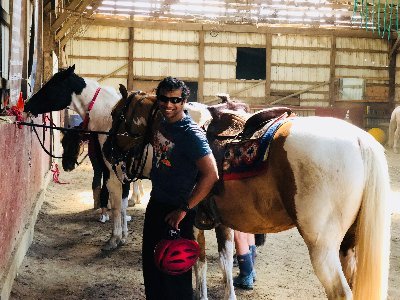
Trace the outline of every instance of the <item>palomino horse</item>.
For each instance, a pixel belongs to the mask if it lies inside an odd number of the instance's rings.
[[[391,115],[389,127],[388,147],[393,148],[394,153],[399,153],[400,151],[400,105],[393,110],[393,111]]]
[[[389,182],[388,169],[383,147],[370,135],[357,127],[339,119],[315,117],[294,117],[281,124],[272,136],[272,141],[267,148],[269,153],[259,174],[253,177],[223,181],[218,192],[203,203],[214,202],[222,223],[229,227],[243,232],[258,233],[273,233],[297,227],[307,246],[314,271],[325,289],[328,299],[385,299],[387,294],[390,233],[390,213],[388,208]],[[129,123],[120,124],[114,119],[113,129],[123,132],[127,130],[130,134],[137,136],[129,144],[140,152],[152,131],[157,127],[157,115],[151,114],[155,100],[136,95],[129,101]],[[218,135],[218,128],[247,129],[260,115],[245,118],[231,114],[223,114],[223,118],[214,118],[209,127],[211,133]],[[222,265],[228,268],[232,267],[232,255],[225,255]],[[213,151],[219,153],[219,143],[210,139]],[[127,107],[127,102],[123,100],[115,108]],[[115,136],[117,146],[124,141],[119,136]],[[225,297],[235,297],[225,293]]]
[[[101,86],[95,81],[78,76],[74,72],[75,67],[72,66],[55,74],[40,90],[29,99],[25,106],[25,111],[35,115],[48,112],[61,110],[69,107],[75,111],[84,119],[89,110],[90,120],[86,129],[93,131],[102,131],[107,132],[111,129],[112,119],[110,114],[112,109],[121,97],[114,88]],[[110,171],[110,178],[107,182],[107,187],[110,194],[110,204],[112,209],[113,225],[112,236],[103,248],[105,250],[111,250],[117,248],[118,245],[125,243],[126,237],[128,232],[126,216],[126,209],[128,205],[128,197],[122,199],[122,184],[119,182],[107,161],[105,161],[107,167]],[[98,138],[102,149],[106,138],[105,134],[100,134]],[[113,184],[109,183],[113,180]]]

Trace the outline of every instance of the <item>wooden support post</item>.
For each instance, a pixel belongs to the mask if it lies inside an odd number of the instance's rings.
[[[205,102],[204,101],[204,87],[205,67],[205,53],[204,34],[205,34],[204,30],[200,30],[199,33],[199,51],[198,56],[199,54],[199,60],[198,64],[199,68],[198,85],[198,90],[197,101],[201,103]]]
[[[394,48],[398,47],[399,42],[399,38],[394,42],[392,41],[391,48],[390,46],[391,50],[389,53],[389,80],[388,101],[391,109],[395,109],[395,98],[396,78],[396,62],[397,52]]]
[[[43,66],[44,58],[42,54],[43,54],[43,12],[44,10],[43,1],[38,1],[38,14],[37,35],[38,33],[37,42],[37,57],[36,76],[35,83],[33,88],[33,92],[35,93],[41,88],[43,81]]]
[[[54,40],[54,32],[52,32],[50,28],[51,12],[52,14],[51,8],[49,4],[44,7],[43,18],[43,77],[42,79],[44,83],[51,78],[53,74],[53,64],[52,51],[56,49],[56,46]]]
[[[336,36],[334,33],[331,37],[331,42],[330,63],[330,71],[329,98],[329,103],[330,107],[335,105],[336,97],[336,87],[335,83],[336,83],[335,79],[336,75],[335,70],[337,69],[335,68],[336,62]]]
[[[266,72],[265,91],[265,98],[267,102],[271,95],[271,74],[272,54],[272,34],[267,32],[266,37]]]
[[[134,29],[133,27],[129,27],[129,31],[128,54],[128,70],[127,83],[127,87],[128,91],[130,91],[134,89],[133,78],[133,72],[134,74],[133,65],[134,57],[133,57],[134,37]]]

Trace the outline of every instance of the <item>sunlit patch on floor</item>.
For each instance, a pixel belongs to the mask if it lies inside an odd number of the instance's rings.
[[[92,191],[84,191],[79,193],[79,197],[78,198],[80,203],[86,205],[93,205],[93,196]]]

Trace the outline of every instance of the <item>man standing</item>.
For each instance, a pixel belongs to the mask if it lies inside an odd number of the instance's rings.
[[[146,210],[143,233],[142,255],[143,259],[143,271],[146,299],[150,300],[171,299],[189,300],[193,299],[192,276],[191,270],[181,275],[168,275],[160,271],[154,263],[154,249],[158,242],[167,237],[166,233],[170,227],[180,229],[181,238],[194,239],[193,228],[195,214],[192,210],[210,191],[214,184],[218,179],[218,174],[216,163],[204,133],[184,111],[183,107],[187,100],[190,92],[184,82],[176,78],[168,77],[159,82],[156,93],[159,108],[164,118],[159,128],[153,137],[154,154],[151,175],[152,186],[151,197]]]

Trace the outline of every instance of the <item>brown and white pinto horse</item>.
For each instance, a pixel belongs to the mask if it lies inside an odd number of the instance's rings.
[[[292,118],[281,126],[273,137],[266,169],[259,175],[245,179],[225,181],[218,194],[212,196],[223,224],[229,227],[243,232],[258,233],[271,233],[283,231],[296,226],[307,245],[314,270],[325,289],[328,299],[385,299],[387,295],[390,234],[390,213],[388,208],[389,180],[388,168],[383,147],[369,134],[353,125],[339,119],[314,117]],[[112,127],[118,132],[128,131],[139,138],[131,140],[130,147],[137,148],[140,153],[144,142],[148,140],[147,136],[157,125],[157,120],[151,120],[154,101],[137,95],[130,99],[129,126],[123,125]],[[226,255],[223,264],[229,269],[232,265],[232,255]],[[214,119],[209,126],[218,128],[220,120]],[[117,110],[127,106],[127,102],[117,104]],[[123,144],[121,139],[116,137],[116,144]],[[226,298],[234,299],[234,295],[225,294]],[[219,146],[211,142],[213,150]],[[154,128],[147,128],[151,123]]]

